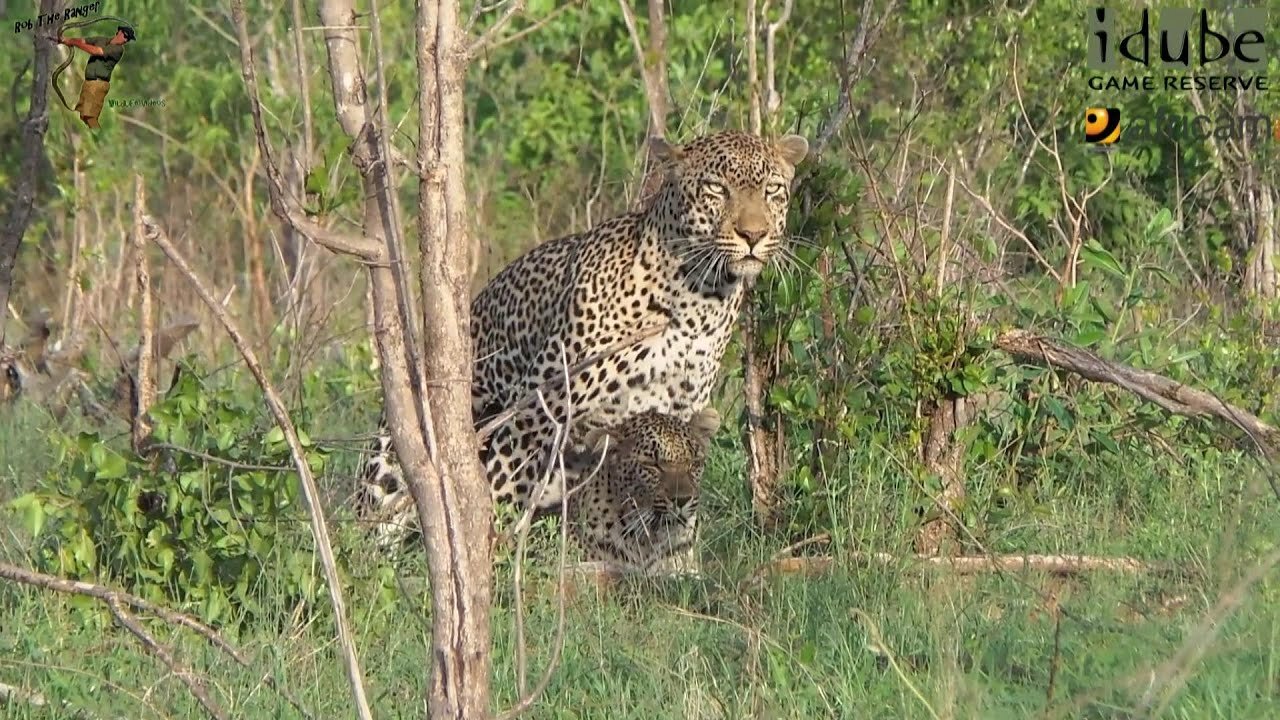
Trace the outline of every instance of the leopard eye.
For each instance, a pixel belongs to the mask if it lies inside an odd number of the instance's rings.
[[[769,183],[765,189],[766,195],[773,197],[785,194],[787,187],[784,183]]]
[[[718,199],[725,199],[728,195],[728,190],[723,184],[713,181],[705,180],[700,183],[700,190],[701,194]]]

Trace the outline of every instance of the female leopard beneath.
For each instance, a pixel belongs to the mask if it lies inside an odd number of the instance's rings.
[[[747,133],[727,131],[700,137],[678,147],[656,138],[651,143],[662,173],[662,183],[647,207],[609,219],[584,232],[555,239],[535,247],[500,271],[473,300],[470,326],[476,363],[471,397],[477,428],[509,408],[518,408],[482,442],[481,454],[494,501],[547,512],[560,504],[566,479],[551,469],[560,428],[570,416],[569,443],[577,447],[590,432],[615,426],[632,415],[654,410],[687,421],[709,401],[748,286],[774,257],[783,241],[795,167],[809,153],[807,140],[794,134],[772,141]],[[386,430],[384,417],[357,487],[357,513],[379,523],[380,544],[397,544],[417,521]],[[661,329],[620,349],[616,348],[655,326]],[[544,402],[526,402],[541,387]],[[564,389],[565,367],[575,370]]]
[[[628,418],[614,428],[592,432],[586,442],[587,450],[566,456],[566,466],[583,478],[583,485],[570,491],[567,507],[571,533],[586,552],[587,559],[653,572],[661,565],[680,565],[681,555],[693,556],[700,486],[710,442],[720,425],[720,416],[713,408],[705,408],[687,422],[651,410]],[[697,563],[689,556],[686,569],[696,569]]]

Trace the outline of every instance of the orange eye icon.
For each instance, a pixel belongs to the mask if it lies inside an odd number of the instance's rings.
[[[1120,134],[1120,111],[1116,108],[1095,108],[1086,108],[1084,129],[1086,142],[1095,144],[1108,145],[1118,141]]]

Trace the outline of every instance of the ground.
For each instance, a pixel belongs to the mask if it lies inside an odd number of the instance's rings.
[[[1017,574],[956,578],[909,567],[864,566],[854,560],[855,551],[907,552],[916,518],[901,498],[903,454],[872,442],[849,454],[830,501],[835,565],[823,576],[749,579],[784,543],[753,531],[740,483],[743,461],[733,438],[722,432],[713,451],[704,492],[704,581],[626,583],[605,596],[582,590],[568,604],[564,655],[543,701],[527,718],[949,717],[1018,718],[1038,716],[1051,689],[1059,717],[1129,718],[1153,669],[1161,680],[1186,641],[1207,652],[1190,664],[1189,680],[1151,698],[1171,718],[1264,718],[1280,703],[1280,585],[1272,574],[1230,615],[1211,609],[1248,568],[1240,549],[1273,547],[1278,527],[1273,502],[1244,492],[1259,478],[1257,462],[1242,452],[1205,453],[1172,465],[1160,452],[1131,461],[1124,477],[1081,458],[1076,477],[1059,478],[1046,516],[985,521],[982,541],[1001,551],[1082,552],[1133,556],[1173,568],[1162,575],[1126,576],[1100,572],[1069,580]],[[104,614],[51,594],[0,582],[0,683],[32,689],[105,717],[186,717],[200,714],[184,688]],[[351,717],[347,690],[327,619],[308,620],[284,604],[272,611],[274,622],[243,624],[226,631],[255,661],[246,671],[198,640],[153,623],[155,634],[211,680],[214,695],[234,718],[296,717],[296,712],[259,681],[265,672],[288,684],[316,717]],[[380,717],[417,717],[425,664],[426,596],[378,606],[372,581],[354,576],[346,591],[372,702]],[[51,459],[37,412],[0,418],[0,503],[20,493]],[[549,567],[540,560],[527,592],[530,685],[539,678],[552,651],[556,608]],[[502,570],[495,617],[495,701],[505,707],[516,695],[510,572]],[[24,533],[6,522],[0,541],[0,560],[24,565]],[[1006,469],[987,464],[974,469],[973,493],[1002,479]],[[1207,641],[1195,628],[1208,612],[1224,618],[1219,637]],[[66,713],[9,706],[5,718],[73,717]],[[1069,703],[1091,698],[1096,704],[1083,715]]]

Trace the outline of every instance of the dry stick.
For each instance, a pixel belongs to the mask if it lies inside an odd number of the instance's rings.
[[[341,583],[320,500],[320,495],[300,441],[284,404],[260,365],[248,341],[182,255],[152,218],[143,216],[149,239],[159,247],[187,280],[228,333],[248,368],[257,381],[290,449],[299,477],[304,501],[309,512],[311,528],[324,572],[337,627],[338,638],[359,717],[363,720],[372,720],[354,638],[348,623]]]
[[[1002,333],[996,340],[995,346],[1017,359],[1040,365],[1068,370],[1090,381],[1112,384],[1127,390],[1173,414],[1189,417],[1214,417],[1232,424],[1248,435],[1268,459],[1274,462],[1280,461],[1280,430],[1268,424],[1253,414],[1229,404],[1212,394],[1183,384],[1159,374],[1130,367],[1101,357],[1087,350],[1071,347],[1026,330],[1016,329]]]
[[[560,552],[557,583],[557,625],[551,656],[540,680],[532,691],[525,693],[527,653],[525,642],[523,610],[523,566],[529,528],[529,524],[522,518],[517,539],[515,579],[517,638],[517,658],[518,690],[522,695],[514,706],[498,716],[498,720],[513,720],[526,711],[544,694],[552,679],[562,656],[566,627],[566,565],[568,537],[569,506],[567,480],[563,460],[563,450],[572,422],[572,403],[566,403],[566,421],[558,424],[540,392],[538,398],[543,410],[556,426],[553,460],[549,472],[559,470],[563,485],[560,507]],[[569,381],[569,372],[567,368],[567,356],[563,343],[560,343],[562,369],[566,367],[563,379],[567,388]],[[531,506],[526,511],[526,517],[530,514]]]
[[[495,46],[498,36],[509,22],[518,14],[522,14],[525,8],[525,0],[508,0],[508,6],[504,12],[485,32],[470,43],[466,48],[466,59],[473,58],[480,53]],[[475,8],[479,9],[482,3],[477,2]]]
[[[34,62],[31,99],[26,118],[20,125],[22,156],[16,179],[6,190],[8,198],[5,219],[0,225],[0,320],[9,304],[14,272],[22,243],[22,239],[35,213],[35,201],[45,147],[45,138],[49,123],[48,106],[48,91],[52,70],[51,58],[55,47],[36,33],[31,33]],[[39,11],[46,18],[62,8],[61,0],[40,0]],[[0,322],[0,345],[4,340],[6,323]]]
[[[140,641],[147,650],[158,658],[169,668],[197,699],[209,715],[220,720],[227,720],[228,716],[210,696],[208,688],[203,679],[194,673],[173,656],[172,652],[148,633],[145,629],[123,606],[117,598],[109,598],[105,601],[115,619]]]
[[[152,371],[153,345],[153,326],[152,297],[149,266],[144,224],[145,198],[144,185],[141,175],[134,173],[133,243],[135,251],[136,277],[140,299],[139,323],[141,331],[135,375],[126,364],[122,369],[126,374],[133,376],[134,400],[131,415],[131,436],[133,451],[140,452],[150,429],[146,414],[154,401],[155,387]]]
[[[864,0],[861,7],[858,32],[848,49],[842,69],[840,98],[836,109],[827,119],[819,131],[811,153],[815,157],[821,155],[851,114],[852,110],[852,88],[871,67],[865,61],[865,57],[870,48],[874,44],[887,21],[893,14],[897,0],[888,0],[880,21],[872,27],[872,10],[873,0]]]
[[[211,644],[229,656],[238,664],[247,669],[252,669],[251,662],[217,633],[214,629],[192,616],[165,608],[142,598],[126,592],[87,582],[69,580],[21,568],[5,563],[0,563],[0,578],[20,584],[72,595],[91,597],[107,603],[112,601],[126,605],[138,611],[152,614],[170,624],[187,628],[204,638]],[[269,675],[264,677],[264,682],[288,701],[306,718],[313,717],[290,692],[280,687]]]
[[[855,562],[893,565],[908,560],[939,569],[946,569],[958,574],[973,574],[987,572],[1037,571],[1055,575],[1070,575],[1090,571],[1110,571],[1124,573],[1141,573],[1158,569],[1136,559],[1127,557],[1106,557],[1082,555],[1055,555],[1033,554],[974,556],[947,556],[914,554],[903,556],[880,552],[876,553],[854,553],[849,557]],[[832,556],[783,558],[768,564],[757,573],[760,577],[767,573],[816,575],[828,571],[836,562]]]

